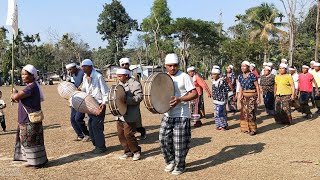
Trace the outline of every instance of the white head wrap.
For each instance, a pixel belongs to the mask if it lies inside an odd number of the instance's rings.
[[[264,69],[271,71],[271,67],[267,66],[265,66]]]
[[[220,69],[214,68],[213,68],[211,72],[212,73],[216,74],[220,74]]]
[[[127,63],[130,64],[130,58],[121,58],[119,61],[120,65]]]
[[[315,62],[314,65],[315,66],[319,67],[320,65],[320,63],[319,62]]]
[[[297,70],[294,68],[289,67],[288,70],[295,71]]]
[[[283,59],[285,58],[281,59],[281,63],[287,63],[287,59]]]
[[[267,66],[267,64],[269,63],[265,62],[264,61],[263,66]]]
[[[118,70],[117,68],[116,74],[119,75],[117,74],[122,75],[130,75],[131,73],[129,70],[120,68]]]
[[[244,61],[240,64],[243,65],[251,66],[250,65],[250,63],[248,61]]]
[[[93,66],[93,63],[90,59],[86,59],[82,61],[81,66]]]
[[[287,64],[281,63],[279,66],[279,67],[286,68],[287,68]]]
[[[268,62],[267,64],[266,62],[266,65],[271,67],[272,65],[273,67],[273,63],[272,62]]]
[[[313,65],[315,62],[316,61],[312,61],[309,63]]]
[[[232,66],[234,65],[232,65],[227,66],[231,69],[235,68]]]
[[[304,68],[309,69],[310,67],[306,65],[303,65],[302,68]]]
[[[32,65],[29,64],[25,66],[24,65],[23,70],[24,70],[30,73],[34,76],[36,85],[38,86],[40,94],[40,100],[43,101],[44,101],[44,97],[40,87],[38,81],[37,82],[38,78],[37,69]]]
[[[255,68],[255,64],[252,63],[249,65]]]
[[[66,69],[71,69],[73,67],[77,66],[76,63],[71,63],[66,65]]]
[[[191,71],[195,71],[195,67],[194,66],[190,66],[192,67],[187,68],[187,72]]]
[[[165,58],[165,64],[179,64],[179,59],[177,55],[178,54],[171,53],[169,54],[167,54]]]
[[[213,69],[219,69],[221,68],[217,65],[215,65],[214,64]]]

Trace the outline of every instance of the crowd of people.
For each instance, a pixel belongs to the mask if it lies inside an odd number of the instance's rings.
[[[258,133],[256,118],[257,105],[261,104],[261,97],[263,99],[267,114],[274,117],[276,123],[293,124],[293,119],[291,114],[292,108],[305,114],[305,118],[311,118],[312,114],[308,103],[310,99],[318,108],[317,113],[320,113],[319,95],[320,75],[320,63],[311,61],[310,66],[303,65],[301,73],[297,74],[297,68],[287,66],[287,60],[282,59],[277,72],[274,68],[272,63],[264,63],[262,72],[258,73],[255,65],[246,61],[241,62],[241,73],[237,78],[234,72],[234,66],[229,64],[226,68],[226,74],[222,74],[220,66],[214,65],[211,71],[212,87],[209,87],[194,67],[189,67],[186,73],[179,69],[180,60],[176,54],[168,54],[165,59],[165,65],[167,73],[172,79],[174,84],[174,95],[169,103],[171,108],[168,112],[164,113],[160,126],[159,135],[160,148],[165,160],[165,166],[164,171],[177,175],[181,174],[185,171],[186,165],[185,161],[190,147],[192,122],[195,128],[202,127],[201,119],[205,116],[203,95],[205,90],[213,101],[214,122],[217,130],[228,130],[227,113],[227,106],[230,113],[234,114],[240,109],[240,131],[252,136]],[[19,103],[18,112],[18,128],[14,156],[14,160],[27,161],[28,167],[41,168],[45,166],[48,161],[44,143],[42,121],[33,122],[32,114],[41,112],[41,102],[45,99],[38,83],[37,71],[33,65],[26,65],[21,72],[22,81],[27,85],[21,92],[14,89],[11,97],[12,101]],[[71,107],[70,116],[70,121],[76,135],[75,141],[92,142],[94,149],[91,153],[102,154],[107,151],[104,134],[104,123],[109,89],[102,75],[95,70],[93,62],[89,59],[84,59],[79,67],[74,62],[66,65],[69,76],[67,80],[73,83],[79,91],[83,91],[94,98],[99,104],[98,114],[88,114],[88,128],[84,120],[85,115]],[[138,76],[131,72],[129,68],[130,64],[130,58],[122,58],[119,62],[120,66],[116,72],[118,79],[117,84],[124,87],[126,94],[127,113],[122,116],[117,116],[117,133],[119,141],[123,148],[123,153],[118,159],[125,159],[132,158],[135,162],[141,158],[142,149],[135,135],[137,130],[141,135],[141,139],[146,139],[146,131],[142,124],[140,104],[143,99],[143,90]],[[1,126],[5,130],[4,113],[0,111]],[[0,110],[5,108],[5,103],[0,101]],[[237,101],[240,101],[241,107],[237,107]]]

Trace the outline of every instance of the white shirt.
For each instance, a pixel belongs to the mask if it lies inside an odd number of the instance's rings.
[[[295,74],[291,75],[293,79],[294,83],[295,89],[298,89],[299,79],[299,75],[297,73],[293,73]]]
[[[108,98],[107,98],[109,90],[107,85],[102,75],[95,70],[93,69],[90,76],[90,80],[88,82],[87,75],[86,73],[83,77],[83,84],[81,90],[92,96],[95,100],[96,99],[99,104],[106,104],[108,100]]]
[[[272,69],[271,71],[271,75],[272,74],[276,76],[277,75],[277,71],[274,69]]]
[[[179,71],[173,76],[171,76],[172,79],[174,83],[174,87],[175,91],[174,93],[176,97],[182,97],[192,90],[196,89],[191,78],[188,74],[187,74],[183,72]],[[185,117],[190,118],[189,102],[181,102],[178,104],[173,108],[168,111],[168,112],[164,114],[169,117]]]
[[[3,108],[5,104],[6,103],[2,100],[0,100],[0,116],[3,116],[4,115]]]

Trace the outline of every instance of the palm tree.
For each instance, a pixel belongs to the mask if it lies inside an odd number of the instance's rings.
[[[286,24],[282,22],[282,17],[283,19],[284,15],[278,11],[278,10],[273,4],[264,3],[259,6],[251,8],[246,11],[245,20],[246,21],[251,25],[250,29],[250,33],[249,36],[251,41],[259,39],[264,45],[264,60],[266,63],[267,59],[267,56],[269,40],[272,37],[278,37],[285,36],[286,32],[278,28],[285,25]]]

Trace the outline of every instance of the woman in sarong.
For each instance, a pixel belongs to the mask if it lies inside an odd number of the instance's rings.
[[[260,92],[258,83],[257,78],[254,74],[250,72],[249,68],[250,64],[248,61],[243,61],[241,65],[241,68],[242,74],[240,74],[238,79],[239,81],[240,94],[241,100],[240,99],[241,105],[240,122],[240,126],[241,132],[247,133],[252,136],[256,135],[257,131],[256,114],[257,104],[260,104],[261,100],[260,99]]]
[[[36,68],[31,65],[26,65],[22,70],[21,74],[23,82],[27,85],[22,91],[18,91],[14,89],[11,98],[14,102],[18,102],[18,127],[17,131],[14,158],[15,161],[25,161],[28,163],[27,167],[42,168],[48,161],[44,143],[43,127],[42,122],[35,123],[31,123],[27,114],[41,110],[41,101],[43,101],[43,95],[37,81],[38,77]]]
[[[272,115],[273,116],[275,112],[274,111],[274,102],[275,104],[274,93],[275,75],[271,74],[271,69],[269,66],[265,66],[264,69],[264,75],[261,76],[260,83],[261,88],[263,93],[264,103],[266,110],[268,115]]]
[[[279,73],[275,78],[274,97],[275,95],[275,114],[274,116],[276,123],[287,124],[291,124],[292,122],[291,109],[290,104],[291,100],[294,100],[295,94],[295,90],[293,78],[288,74],[287,73],[287,65],[285,64],[280,64],[279,69]]]
[[[234,98],[236,94],[236,77],[233,70],[234,67],[231,65],[230,64],[227,68],[227,72],[226,76],[228,81],[227,81],[230,88],[233,92],[233,95],[229,96],[228,99],[228,107],[230,112],[233,112],[234,115],[237,111],[237,101],[233,101],[237,99],[235,98]]]

